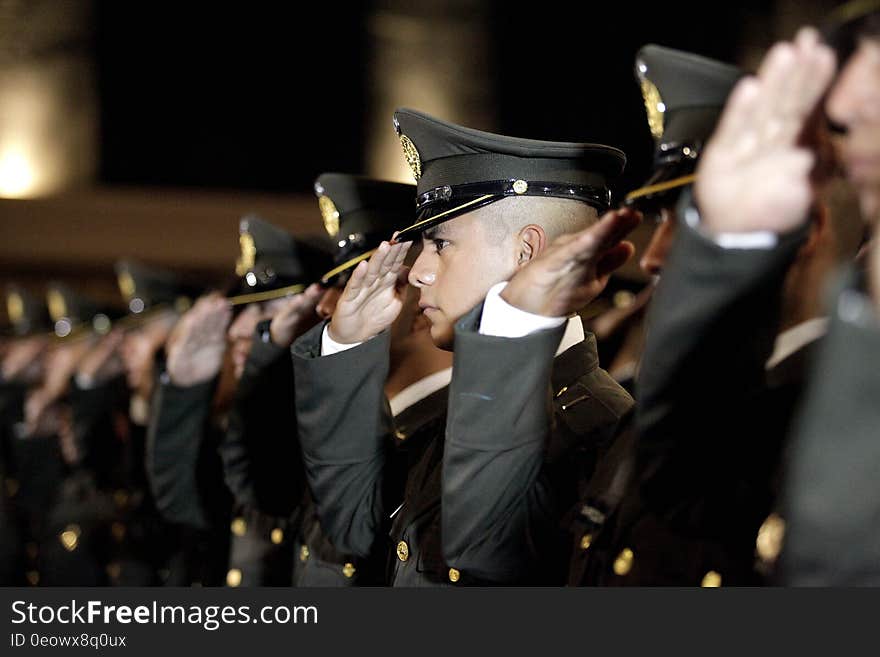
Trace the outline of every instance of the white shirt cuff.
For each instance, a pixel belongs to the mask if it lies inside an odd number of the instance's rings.
[[[776,234],[770,231],[755,231],[757,232],[737,233],[722,233],[712,236],[712,239],[721,247],[725,249],[745,249],[768,250],[773,248],[777,245],[778,239]]]
[[[484,303],[479,334],[512,338],[523,337],[539,331],[558,327],[566,322],[567,317],[549,317],[528,312],[515,307],[505,301],[500,295],[507,284],[507,281],[496,284],[488,292]]]
[[[694,207],[690,207],[685,212],[685,220],[687,224],[724,249],[753,249],[768,250],[774,248],[778,242],[778,237],[773,231],[757,231],[737,233],[712,233],[704,229],[699,214]]]
[[[324,328],[322,333],[321,348],[321,356],[326,356],[336,354],[355,347],[363,343],[361,342],[351,343],[347,344],[334,341],[329,335],[329,322]]]

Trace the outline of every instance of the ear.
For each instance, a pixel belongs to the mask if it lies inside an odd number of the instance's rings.
[[[517,267],[522,267],[544,251],[548,243],[548,238],[543,227],[533,224],[529,224],[518,231],[516,243]]]

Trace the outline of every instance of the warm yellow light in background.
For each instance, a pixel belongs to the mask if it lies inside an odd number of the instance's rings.
[[[417,4],[400,0],[380,0],[368,23],[368,32],[371,40],[369,113],[366,156],[368,174],[384,179],[412,183],[413,175],[402,153],[400,141],[393,128],[392,114],[397,107],[407,107],[423,111],[443,119],[474,127],[491,130],[494,122],[490,80],[486,14],[479,0],[462,0],[454,3],[458,10],[452,11],[444,0],[425,0]]]
[[[59,190],[69,181],[71,170],[61,137],[68,131],[61,93],[55,88],[59,86],[57,74],[44,66],[20,65],[14,69],[2,71],[0,91],[0,198],[30,198],[49,194]]]
[[[32,198],[52,195],[93,181],[97,163],[97,108],[90,42],[93,26],[93,2],[89,0],[71,0],[61,3],[51,0],[30,0],[26,3],[4,3],[0,18],[0,32],[4,37],[0,46],[0,198]]]
[[[0,196],[7,198],[25,198],[33,194],[36,179],[33,162],[20,150],[10,148],[0,154]]]

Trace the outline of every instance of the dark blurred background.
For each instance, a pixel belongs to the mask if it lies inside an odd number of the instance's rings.
[[[816,0],[721,3],[565,2],[553,0],[525,4],[495,1],[453,0],[293,3],[248,2],[242,4],[76,0],[0,0],[0,283],[15,281],[37,290],[49,280],[62,277],[101,298],[115,295],[112,263],[123,255],[213,281],[231,272],[237,251],[237,220],[249,210],[300,233],[320,233],[322,225],[310,187],[321,171],[361,172],[411,182],[390,122],[395,106],[412,106],[472,127],[525,137],[606,143],[622,148],[628,155],[627,171],[615,190],[618,197],[639,184],[648,171],[652,146],[632,65],[637,49],[649,42],[685,49],[752,68],[773,39],[790,36],[798,25],[819,20],[828,7]],[[643,242],[649,226],[636,237]]]

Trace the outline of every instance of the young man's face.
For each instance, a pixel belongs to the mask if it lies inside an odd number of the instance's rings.
[[[831,120],[845,128],[846,134],[842,140],[842,154],[849,178],[858,190],[864,219],[875,220],[880,214],[880,37],[864,38],[855,52],[844,65],[826,100],[826,111]]]
[[[422,239],[422,250],[409,272],[409,283],[420,290],[419,306],[431,326],[430,330],[433,341],[440,348],[452,350],[455,322],[483,300],[487,292],[494,284],[509,279],[516,270],[517,264],[515,252],[510,240],[491,236],[485,217],[494,204],[455,218],[426,231]]]

